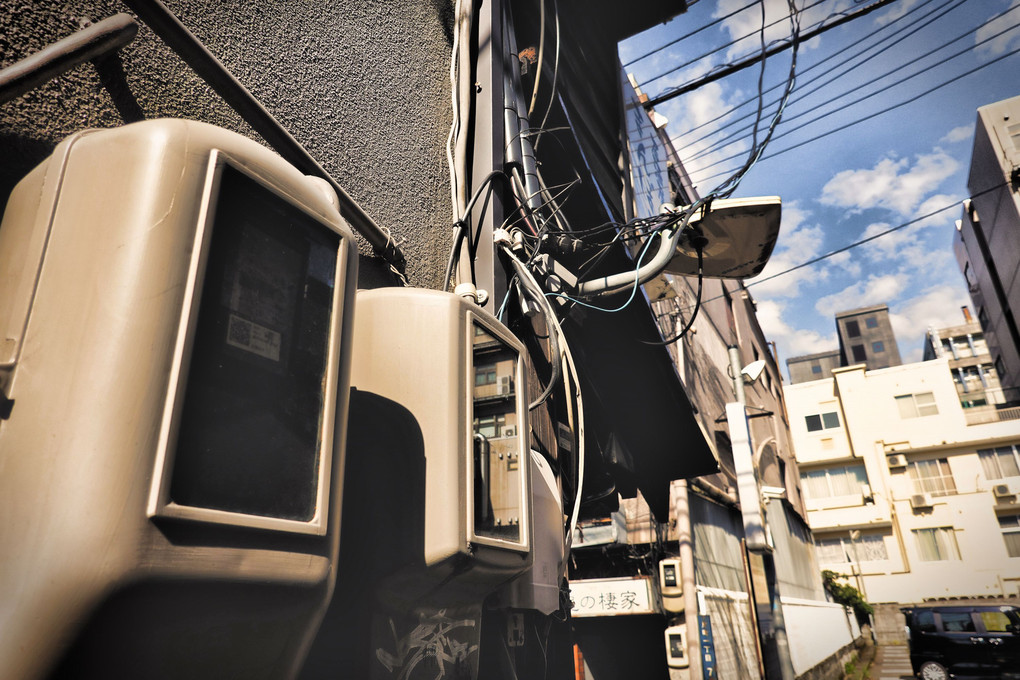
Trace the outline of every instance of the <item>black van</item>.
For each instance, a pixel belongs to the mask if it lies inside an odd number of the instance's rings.
[[[1020,678],[1020,607],[1008,605],[962,605],[955,606],[906,607],[901,609],[905,616],[909,635],[910,658],[914,674],[925,680],[945,680],[949,678]]]

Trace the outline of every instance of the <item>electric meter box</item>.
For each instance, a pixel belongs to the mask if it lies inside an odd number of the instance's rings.
[[[687,633],[685,625],[678,625],[669,627],[665,629],[665,643],[668,667],[680,669],[689,667],[689,658],[687,644]]]
[[[356,246],[329,184],[303,174],[255,141],[205,123],[160,120],[74,134],[19,183],[9,198],[0,233],[0,381],[8,415],[0,424],[0,554],[4,554],[0,594],[0,677],[61,677],[274,678],[294,675],[335,584],[349,377],[349,350],[356,278]]]
[[[458,589],[466,593],[488,592],[531,567],[531,507],[528,415],[522,345],[496,318],[457,295],[424,289],[386,288],[358,292],[351,386],[390,401],[410,414],[420,430],[420,441],[408,443],[408,456],[424,456],[423,553],[419,573],[406,580],[430,592],[440,583],[448,592]]]
[[[659,561],[659,585],[664,609],[669,612],[678,613],[684,611],[683,585],[681,571],[681,561],[677,558],[669,558]]]

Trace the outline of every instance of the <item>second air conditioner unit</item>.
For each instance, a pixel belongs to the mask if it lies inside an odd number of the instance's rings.
[[[1015,495],[1010,488],[1008,484],[1003,483],[999,484],[995,484],[992,489],[993,495],[997,498],[1006,498],[1011,497]]]
[[[910,498],[910,506],[915,509],[924,508],[928,508],[932,506],[932,502],[929,494],[913,494]]]
[[[498,380],[498,393],[501,395],[507,395],[511,394],[512,390],[512,376],[500,376]]]
[[[903,454],[895,454],[888,457],[888,465],[890,469],[903,468],[907,466],[907,457]]]

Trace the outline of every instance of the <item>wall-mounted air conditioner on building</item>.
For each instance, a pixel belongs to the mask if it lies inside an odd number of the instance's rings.
[[[932,506],[931,497],[927,494],[913,494],[910,498],[910,504],[913,509],[928,508]]]
[[[498,380],[498,389],[500,395],[507,395],[512,393],[512,376],[500,376]]]
[[[516,437],[516,428],[512,427],[505,427],[502,432],[502,436],[507,437]]]
[[[992,491],[995,498],[1008,498],[1016,495],[1007,483],[994,484]]]
[[[887,460],[890,469],[903,468],[907,467],[907,457],[903,454],[895,454],[889,456]]]

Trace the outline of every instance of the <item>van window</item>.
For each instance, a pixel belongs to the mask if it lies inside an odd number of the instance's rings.
[[[1009,632],[1007,627],[1010,624],[1010,620],[1006,613],[1001,611],[985,611],[979,613],[984,625],[986,632]]]
[[[936,630],[933,612],[929,611],[921,611],[916,614],[916,627],[919,632],[935,632]]]
[[[946,632],[975,632],[975,627],[970,612],[942,612],[941,616],[943,624],[943,630]]]

